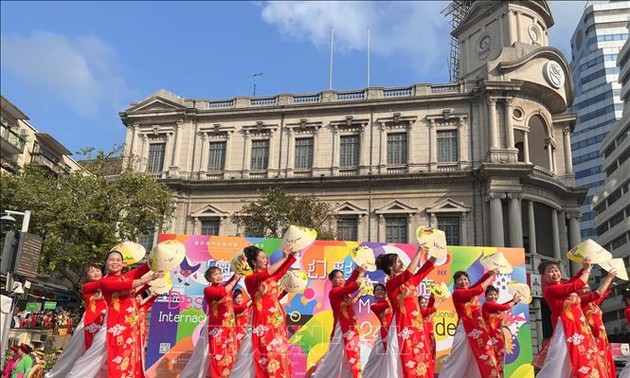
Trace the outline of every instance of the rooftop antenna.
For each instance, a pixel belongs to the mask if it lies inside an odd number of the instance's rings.
[[[440,12],[446,17],[451,16],[451,31],[455,30],[468,13],[474,0],[454,0],[445,8]],[[458,40],[451,35],[450,46],[450,52],[448,60],[449,64],[449,76],[450,82],[457,82],[459,79],[460,53]]]
[[[248,77],[254,78],[253,79],[253,93],[252,97],[256,97],[256,80],[257,78],[265,74],[263,72],[259,72],[254,74],[253,74]]]
[[[330,49],[329,70],[329,90],[332,90],[333,82],[333,62],[334,42],[334,28],[335,27],[331,26],[330,31]]]

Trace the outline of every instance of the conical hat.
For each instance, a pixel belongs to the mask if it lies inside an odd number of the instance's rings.
[[[317,236],[317,232],[313,229],[303,227],[299,226],[291,225],[285,233],[283,239],[282,248],[283,250],[288,247],[291,251],[295,251],[295,252],[303,250],[309,247],[316,240]]]
[[[245,276],[251,275],[253,272],[252,268],[248,265],[247,259],[243,251],[241,251],[233,257],[230,263],[231,269],[236,273]]]
[[[173,283],[169,272],[165,272],[164,276],[150,281],[149,284],[149,291],[153,293],[154,292],[160,295],[166,294],[170,291],[173,286]],[[145,277],[154,273],[153,271],[149,271],[142,277]]]
[[[616,277],[623,280],[628,281],[629,279],[626,267],[624,262],[622,258],[614,258],[606,262],[598,263],[601,268],[607,271],[615,269],[617,273]]]
[[[184,244],[176,240],[166,240],[156,245],[151,252],[149,256],[149,265],[152,270],[157,271],[169,271],[180,265],[185,258],[186,250]]]
[[[428,255],[434,257],[439,260],[447,256],[447,246],[445,233],[442,231],[437,229],[424,227],[418,227],[416,230],[416,235],[418,242],[420,245],[424,244],[428,250]]]
[[[590,257],[590,264],[597,264],[606,262],[612,259],[612,254],[601,246],[591,239],[587,239],[570,250],[567,254],[567,258],[572,261],[579,263],[583,262],[585,257]]]
[[[439,284],[437,283],[433,283],[429,285],[429,289],[431,293],[433,293],[436,298],[443,299],[447,299],[451,297],[451,293],[447,285],[443,282]]]
[[[359,282],[359,290],[365,295],[374,295],[373,291],[374,287],[372,282],[370,278],[366,276],[364,276]]]
[[[482,266],[489,270],[498,269],[500,274],[508,274],[513,271],[513,267],[505,257],[502,252],[497,252],[489,255],[484,256],[480,258],[480,262]]]
[[[281,279],[280,284],[288,293],[299,293],[303,292],[306,288],[308,283],[308,277],[306,273],[297,269],[293,269],[288,271]]]
[[[146,253],[145,247],[140,244],[133,242],[128,241],[124,241],[116,245],[110,249],[110,252],[114,251],[118,252],[122,254],[124,263],[127,265],[132,265],[137,263],[143,259]]]
[[[359,266],[370,272],[376,271],[376,267],[374,253],[372,249],[366,246],[358,246],[351,251],[350,256],[357,266]]]
[[[526,284],[520,282],[512,281],[508,283],[508,290],[511,295],[514,296],[519,293],[521,298],[521,302],[528,304],[532,301],[531,291],[530,287]]]

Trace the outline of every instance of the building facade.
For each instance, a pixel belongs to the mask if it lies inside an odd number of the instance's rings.
[[[623,116],[616,126],[606,137],[602,142],[601,153],[604,159],[603,170],[607,176],[602,190],[593,197],[593,210],[596,214],[595,223],[599,243],[614,254],[614,258],[622,258],[626,267],[630,267],[630,40],[626,40],[618,55],[617,62],[619,69],[620,96],[623,103]],[[630,332],[623,315],[625,305],[619,295],[620,287],[616,287],[610,299],[604,301],[602,305],[606,327],[610,333],[617,334]]]
[[[611,2],[592,4],[585,9],[571,40],[572,52],[572,60],[571,65],[575,87],[575,99],[569,111],[577,113],[576,126],[572,134],[572,151],[576,182],[578,186],[588,187],[588,193],[582,205],[581,234],[583,238],[596,238],[597,232],[594,227],[595,213],[591,207],[592,197],[603,189],[606,174],[603,168],[604,160],[600,153],[603,140],[615,127],[621,118],[623,105],[620,97],[621,85],[618,81],[619,69],[616,64],[618,53],[628,37],[627,23],[630,19],[630,1],[609,1]]]
[[[175,233],[237,235],[241,233],[232,217],[264,187],[278,186],[290,193],[315,195],[332,206],[335,217],[329,221],[339,239],[382,242],[413,242],[416,226],[433,226],[446,231],[450,245],[481,245],[524,247],[530,273],[543,258],[561,261],[566,250],[580,241],[580,207],[586,191],[576,188],[570,145],[575,116],[566,112],[573,98],[572,74],[560,51],[548,45],[548,30],[554,22],[546,1],[504,2],[476,1],[453,34],[459,40],[461,53],[460,80],[457,84],[422,84],[393,88],[371,88],[353,91],[326,91],[310,94],[283,94],[267,97],[241,97],[219,100],[181,98],[163,89],[119,113],[126,128],[126,157],[138,156],[136,170],[149,173],[173,189],[176,214],[173,223],[165,227]],[[541,305],[538,299],[531,308],[537,340],[542,340]]]

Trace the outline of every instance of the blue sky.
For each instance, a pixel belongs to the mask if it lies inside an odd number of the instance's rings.
[[[252,95],[255,73],[265,73],[255,79],[257,96],[285,93],[312,93],[328,89],[330,25],[335,27],[335,41],[333,90],[362,89],[366,86],[367,26],[371,27],[371,86],[405,86],[421,82],[448,83],[449,21],[439,13],[449,2],[244,2],[167,2],[67,2],[1,1],[0,6],[1,44],[0,89],[3,95],[29,116],[31,124],[39,131],[49,133],[73,152],[85,147],[101,148],[108,152],[113,146],[124,143],[125,130],[117,114],[135,101],[141,101],[162,87],[182,97],[218,99]],[[570,60],[569,41],[586,1],[550,1],[556,24],[550,31],[552,45],[560,48]]]

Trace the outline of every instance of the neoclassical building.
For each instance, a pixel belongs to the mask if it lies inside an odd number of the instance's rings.
[[[580,207],[586,192],[576,187],[572,164],[570,133],[575,124],[575,116],[566,112],[573,98],[572,76],[566,60],[559,50],[548,45],[548,30],[554,23],[547,1],[476,1],[453,34],[458,40],[461,53],[459,82],[451,84],[421,84],[392,88],[373,87],[351,91],[326,91],[308,94],[280,94],[268,97],[240,97],[220,100],[183,98],[162,89],[119,114],[127,129],[126,156],[140,156],[135,169],[153,175],[173,189],[176,215],[169,232],[233,235],[241,234],[232,217],[256,195],[258,190],[275,185],[292,194],[311,194],[332,205],[335,217],[329,220],[339,239],[387,242],[414,242],[415,227],[428,225],[445,230],[450,244],[525,247],[530,272],[543,259],[562,260],[566,250],[580,242]],[[540,320],[540,306],[537,300],[532,308],[534,319]],[[534,330],[542,340],[543,329],[538,321]]]

